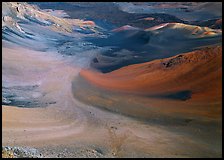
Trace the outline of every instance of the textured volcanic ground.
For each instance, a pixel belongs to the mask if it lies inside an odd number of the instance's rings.
[[[45,9],[50,8],[58,10],[65,10],[68,15],[72,18],[96,20],[100,20],[101,24],[109,22],[110,25],[107,25],[108,28],[121,27],[119,26],[127,25],[131,25],[136,27],[145,28],[160,24],[160,23],[175,22],[185,22],[182,20],[177,18],[177,17],[167,14],[160,13],[146,14],[148,13],[142,14],[128,13],[121,10],[119,8],[115,3],[99,2],[100,3],[90,2],[78,2],[74,3],[70,2],[59,2],[59,4],[50,2],[38,3],[32,2],[30,3],[35,4],[39,6],[40,8]],[[147,18],[149,17],[154,17],[154,21],[149,21],[143,18]]]
[[[222,32],[220,25],[222,20],[219,3],[206,2],[202,3],[187,2],[181,3],[111,3],[41,2],[22,3],[16,2],[3,2],[2,8],[2,127],[4,155],[19,157],[19,155],[12,155],[7,146],[13,147],[17,153],[26,148],[30,151],[41,153],[43,157],[178,157],[222,157],[222,117],[221,113],[222,107],[222,81]]]
[[[216,47],[210,47],[183,54],[179,54],[176,56],[169,58],[161,59],[144,63],[133,65],[127,66],[109,73],[104,74],[97,72],[93,72],[89,70],[81,70],[80,75],[96,85],[109,89],[137,93],[141,94],[150,95],[169,92],[174,92],[188,90],[193,93],[192,98],[199,97],[196,95],[204,94],[204,99],[212,96],[212,95],[216,98],[221,98],[221,93],[222,61],[222,46]]]
[[[168,127],[172,131],[178,132],[180,134],[186,134],[206,143],[206,145],[219,148],[221,140],[221,130],[222,90],[222,46],[206,48],[188,53],[182,54],[172,57],[153,61],[145,63],[127,66],[112,72],[105,74],[89,70],[81,70],[79,79],[74,80],[73,85],[73,95],[81,101],[101,108],[132,117],[136,119],[145,121],[151,124],[155,124]],[[216,139],[211,139],[215,135]]]
[[[136,13],[140,14],[147,13],[164,13],[172,15],[184,20],[189,21],[193,21],[197,20],[201,21],[206,20],[218,18],[222,16],[222,6],[221,2],[217,2],[213,3],[209,2],[173,2],[142,2],[138,3],[138,2],[134,3],[130,3],[126,2],[127,3],[117,3],[117,4],[121,10],[130,13]]]
[[[162,107],[163,105],[167,106],[174,105],[167,102],[172,102],[178,104],[175,110],[185,113],[194,111],[194,115],[203,114],[209,117],[213,117],[220,118],[221,104],[221,100],[222,96],[221,92],[222,84],[222,47],[212,47],[191,52],[165,59],[157,60],[145,63],[127,66],[115,71],[105,74],[88,70],[82,70],[79,75],[84,78],[94,85],[108,90],[126,93],[143,96],[147,103],[143,104],[145,107],[145,114],[143,106],[143,117],[149,117],[151,110],[147,111],[147,106],[153,107],[158,106]],[[111,102],[111,109],[109,104],[106,108],[114,110],[117,108]],[[177,107],[180,105],[189,106],[187,111],[182,107]],[[201,106],[207,108],[202,111]],[[154,103],[156,104],[151,104],[150,98]],[[166,112],[165,108],[162,112]],[[172,106],[173,110],[176,107]],[[166,109],[169,113],[169,108]],[[164,101],[164,103],[160,102]],[[149,112],[147,116],[147,112]]]
[[[201,27],[192,25],[188,25],[181,23],[165,23],[160,25],[149,28],[145,30],[129,27],[118,28],[115,32],[108,37],[104,38],[87,38],[87,40],[96,45],[102,47],[111,47],[111,49],[102,53],[97,54],[91,63],[91,66],[99,70],[104,73],[113,71],[127,65],[145,62],[150,61],[156,59],[165,58],[176,55],[180,53],[189,52],[194,50],[200,47],[204,47],[208,45],[215,45],[219,44],[222,40],[222,32],[219,30],[214,30],[207,27]]]

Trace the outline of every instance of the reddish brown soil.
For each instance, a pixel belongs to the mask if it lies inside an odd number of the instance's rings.
[[[188,90],[192,92],[191,101],[197,101],[210,102],[221,101],[222,93],[221,89],[222,87],[222,47],[211,47],[191,52],[164,59],[155,60],[150,62],[139,64],[132,65],[124,67],[115,71],[105,74],[94,71],[88,70],[81,70],[80,75],[96,86],[104,88],[111,90],[148,95],[168,93],[181,91]]]

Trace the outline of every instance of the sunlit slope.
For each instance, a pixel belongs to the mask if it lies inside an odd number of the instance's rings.
[[[80,74],[92,83],[96,85],[107,89],[128,92],[141,94],[150,96],[159,95],[163,95],[185,91],[189,91],[191,93],[191,97],[197,99],[206,100],[210,99],[216,100],[221,98],[222,76],[222,47],[218,46],[216,47],[206,48],[188,53],[183,54],[179,54],[176,56],[168,58],[156,60],[150,62],[139,64],[127,66],[109,73],[105,74],[88,70],[82,70]]]

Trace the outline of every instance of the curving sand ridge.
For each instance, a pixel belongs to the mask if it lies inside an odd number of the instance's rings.
[[[152,94],[157,94],[167,92],[174,92],[184,90],[188,90],[192,91],[192,99],[211,100],[220,100],[221,96],[221,91],[222,83],[221,79],[222,75],[222,47],[212,47],[199,50],[165,59],[157,60],[145,63],[127,66],[113,72],[105,74],[94,72],[90,70],[82,70],[79,74],[92,83],[98,86],[109,89],[114,90],[137,93],[149,95]]]

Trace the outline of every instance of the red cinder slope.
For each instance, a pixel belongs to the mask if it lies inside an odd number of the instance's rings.
[[[155,60],[150,62],[139,64],[132,65],[124,67],[115,71],[105,74],[89,70],[81,70],[80,75],[96,86],[111,90],[142,94],[146,95],[150,95],[167,93],[188,90],[192,92],[191,100],[208,100],[212,101],[217,100],[221,100],[222,92],[221,94],[222,82],[222,47],[220,46],[214,47],[206,48],[168,58],[164,59]]]

